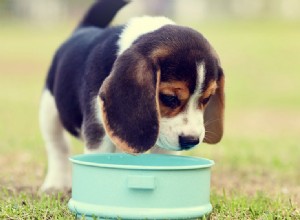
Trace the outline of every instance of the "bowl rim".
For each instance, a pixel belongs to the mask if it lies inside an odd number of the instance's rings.
[[[182,165],[183,166],[177,165],[136,165],[124,164],[102,163],[98,163],[86,161],[83,161],[84,158],[89,157],[121,157],[119,158],[132,156],[132,155],[124,153],[104,153],[102,154],[83,154],[75,155],[69,158],[70,161],[74,164],[96,167],[107,168],[119,169],[136,170],[185,170],[198,169],[209,168],[215,164],[216,163],[212,160],[204,158],[192,156],[187,156],[156,154],[142,154],[138,156],[140,157],[168,157],[174,159],[181,159],[202,162],[206,164],[202,164]],[[136,157],[136,155],[132,157]]]

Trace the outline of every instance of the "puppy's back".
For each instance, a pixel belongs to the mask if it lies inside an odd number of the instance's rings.
[[[96,1],[88,11],[78,26],[72,34],[57,50],[49,70],[46,82],[46,88],[54,96],[58,111],[63,125],[72,135],[79,136],[84,113],[83,105],[87,102],[89,102],[91,97],[86,97],[93,93],[97,93],[104,79],[109,73],[117,54],[117,43],[122,27],[107,27],[115,15],[127,2],[120,0],[103,0]],[[85,85],[88,81],[93,81],[92,85]],[[88,86],[91,91],[86,91]],[[101,69],[96,68],[100,65]]]

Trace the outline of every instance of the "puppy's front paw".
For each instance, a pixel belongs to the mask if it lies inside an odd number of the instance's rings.
[[[52,175],[47,175],[47,176],[44,182],[39,191],[42,193],[50,194],[63,193],[67,193],[71,192],[72,183],[71,176],[69,176],[59,177],[59,178]]]

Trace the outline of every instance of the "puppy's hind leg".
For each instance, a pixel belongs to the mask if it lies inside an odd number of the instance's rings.
[[[53,97],[49,91],[46,88],[42,95],[40,107],[39,117],[41,132],[46,145],[46,149],[48,158],[48,169],[46,177],[42,186],[40,190],[43,192],[66,191],[71,189],[71,167],[68,159],[70,152],[69,142],[59,117],[57,108]]]

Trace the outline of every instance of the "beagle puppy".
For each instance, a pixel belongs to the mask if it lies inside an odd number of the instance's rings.
[[[41,190],[70,188],[69,144],[65,135],[65,131],[83,140],[85,144],[85,152],[115,152],[119,150],[133,154],[145,152],[156,146],[167,151],[179,151],[191,149],[202,142],[213,144],[219,142],[223,133],[224,89],[224,75],[216,52],[202,34],[190,28],[177,25],[170,19],[163,17],[150,17],[146,16],[133,18],[125,25],[115,26],[108,26],[118,10],[128,3],[124,0],[103,0],[95,2],[68,40],[63,43],[54,56],[47,78],[40,105],[40,125],[48,156],[48,172]]]

